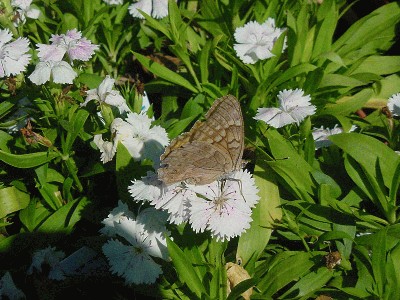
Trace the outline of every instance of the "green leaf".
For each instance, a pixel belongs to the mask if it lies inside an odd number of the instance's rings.
[[[286,292],[280,297],[282,298],[291,299],[299,297],[304,297],[315,291],[317,291],[321,288],[332,278],[334,273],[326,267],[324,267],[312,272],[307,274],[303,277],[297,282]]]
[[[20,210],[25,208],[29,204],[30,198],[29,194],[23,192],[19,190],[13,186],[0,189],[0,218],[4,218],[9,214]]]
[[[268,90],[272,90],[276,87],[278,87],[282,84],[293,79],[294,78],[302,74],[304,74],[313,71],[318,68],[316,66],[308,63],[303,63],[289,68],[285,71],[275,80],[268,86]]]
[[[377,232],[374,236],[372,247],[372,255],[371,259],[372,263],[372,270],[375,282],[377,287],[377,291],[381,297],[383,293],[386,275],[385,267],[386,265],[386,232],[387,234],[386,228]]]
[[[57,185],[48,183],[48,164],[45,164],[35,169],[35,172],[37,176],[39,182],[38,187],[37,187],[43,198],[49,206],[50,207],[54,210],[56,210],[62,206],[62,201],[61,194]]]
[[[77,82],[87,85],[89,89],[94,89],[98,87],[103,80],[105,78],[96,74],[83,73],[79,75],[75,80]]]
[[[353,241],[353,237],[351,236],[347,233],[342,231],[334,230],[335,231],[331,231],[324,233],[318,237],[318,240],[317,245],[321,245],[326,241],[337,240],[344,239],[348,239],[352,241]]]
[[[171,33],[166,26],[159,21],[153,18],[149,15],[142,11],[140,11],[146,20],[148,26],[149,26],[159,31],[169,39],[172,40],[172,36]]]
[[[400,282],[400,264],[398,263],[400,260],[400,243],[392,249],[388,256],[388,263],[392,265],[392,269],[391,273],[393,274],[388,274],[387,278],[391,281],[392,284],[389,287],[392,293],[393,297],[389,297],[388,299],[393,299],[395,295],[399,295],[400,293],[400,287],[397,282]]]
[[[333,198],[338,198],[341,194],[342,192],[340,187],[334,180],[334,179],[326,174],[319,170],[314,170],[313,169],[312,174],[313,177],[320,186],[320,189],[325,189],[328,185],[329,189],[329,195]]]
[[[334,232],[342,232],[346,233],[349,237],[342,236],[342,240],[335,240],[335,242],[337,249],[340,253],[342,257],[343,258],[348,260],[350,257],[352,253],[354,244],[354,240],[356,233],[357,229],[355,224],[355,220],[350,220],[346,223],[342,222],[340,223],[335,221],[332,227]],[[339,200],[337,203],[341,203]]]
[[[303,62],[304,54],[307,50],[307,37],[310,32],[308,24],[309,23],[307,11],[307,5],[305,2],[300,4],[301,6],[296,19],[293,13],[289,10],[287,14],[288,40],[288,52],[289,56],[290,66],[295,66]]]
[[[37,231],[44,233],[70,233],[74,229],[74,225],[82,218],[82,213],[85,207],[89,204],[89,201],[86,197],[81,199],[77,199],[70,202],[60,208],[52,214],[38,227]]]
[[[397,160],[396,164],[395,162],[396,167],[395,170],[390,187],[389,194],[389,202],[392,206],[396,206],[397,195],[400,183],[400,156]]]
[[[243,281],[236,285],[231,291],[226,300],[234,300],[239,298],[240,299],[241,298],[240,295],[257,284],[259,280],[251,278]]]
[[[322,89],[329,87],[345,87],[354,88],[360,86],[365,85],[365,82],[362,81],[349,76],[338,74],[325,74],[322,79],[319,85],[319,88]]]
[[[20,154],[20,155],[8,153],[0,150],[0,160],[14,167],[19,168],[31,168],[39,166],[48,162],[49,162],[60,155],[55,152],[39,152],[27,154]]]
[[[207,82],[208,82],[209,75],[210,53],[213,42],[209,40],[205,42],[205,44],[199,55],[199,64],[201,77],[201,81],[203,84]]]
[[[198,298],[202,298],[207,295],[201,280],[197,275],[193,267],[191,262],[182,250],[168,237],[166,237],[168,250],[174,266],[181,281],[187,285],[192,292],[196,294]]]
[[[261,264],[257,269],[262,268],[268,271],[266,275],[262,277],[257,287],[265,297],[271,297],[282,288],[294,280],[297,280],[309,272],[311,267],[315,265],[314,259],[312,254],[304,252],[286,252],[276,256],[276,260],[270,261],[268,269],[265,265]]]
[[[332,43],[333,36],[336,27],[338,15],[337,16],[338,11],[335,4],[335,1],[324,1],[320,7],[319,7],[317,16],[320,22],[320,26],[318,26],[318,31],[316,35],[312,56],[314,58],[323,53],[330,51]]]
[[[323,115],[328,114],[334,116],[338,115],[347,116],[350,114],[363,107],[366,102],[370,99],[373,93],[372,89],[364,89],[356,94],[350,97],[346,96],[338,100],[336,104],[330,105],[326,105],[324,109],[319,112],[319,115]]]
[[[182,32],[183,23],[179,9],[175,1],[168,1],[168,16],[170,23],[171,34],[172,34],[171,38],[175,43],[176,44],[180,45],[181,42],[183,42],[182,36],[186,34],[186,27]]]
[[[71,151],[72,146],[75,140],[81,131],[83,131],[83,127],[89,115],[88,111],[81,109],[79,109],[75,114],[71,108],[70,112],[70,116],[69,120],[70,124],[67,135],[64,147],[63,148],[63,152],[68,155]]]
[[[154,74],[168,81],[183,87],[197,94],[199,91],[187,80],[181,76],[165,67],[138,53],[134,52],[133,53],[138,60],[145,68],[149,70]]]
[[[398,260],[398,256],[393,258],[392,255],[393,252],[389,252],[387,255],[386,268],[386,272],[385,276],[386,280],[386,283],[384,287],[384,295],[383,297],[387,299],[395,299],[400,293],[400,287],[398,283],[400,279],[400,274],[398,273],[399,269],[398,264],[399,266]],[[396,255],[395,251],[394,254]]]
[[[187,127],[192,123],[197,116],[193,116],[183,119],[180,120],[172,124],[168,129],[168,135],[171,139],[174,138],[184,132]]]
[[[312,198],[308,194],[314,194],[315,184],[311,174],[313,170],[309,164],[300,156],[290,143],[279,134],[276,130],[269,128],[266,134],[268,140],[268,144],[275,159],[275,161],[269,161],[268,164],[282,179],[281,183],[287,185],[288,189],[293,191],[297,196],[307,201],[313,202]]]
[[[349,74],[366,73],[372,73],[380,75],[384,75],[396,73],[400,71],[400,56],[369,56],[354,68],[349,70]]]
[[[274,222],[279,222],[282,217],[282,212],[280,206],[280,199],[279,192],[275,177],[270,168],[264,164],[260,167],[260,163],[256,163],[254,171],[254,175],[256,185],[259,189],[258,196],[259,194],[260,199],[259,203],[253,209],[251,227],[244,233],[240,236],[238,244],[237,254],[236,256],[241,258],[244,264],[251,274],[254,268],[255,263],[263,252],[270,238]]]
[[[27,229],[29,232],[33,232],[37,227],[39,225],[52,213],[42,205],[38,205],[36,199],[32,199],[29,203],[29,205],[24,209],[20,211],[19,216],[20,219],[22,223]]]
[[[6,152],[10,152],[8,144],[10,143],[10,141],[14,139],[14,137],[7,133],[1,130],[0,131],[0,149]]]
[[[363,52],[359,50],[364,48],[364,55],[370,53],[376,53],[380,50],[386,50],[393,44],[396,34],[396,27],[400,18],[400,8],[397,2],[393,2],[382,6],[353,24],[333,45],[333,50],[343,57],[350,56],[358,53],[363,54]]]
[[[0,117],[2,117],[10,111],[11,109],[15,104],[12,103],[8,101],[4,100],[2,100],[2,102],[0,104]]]
[[[331,141],[356,160],[372,177],[377,178],[382,177],[386,187],[391,187],[393,177],[397,166],[398,156],[394,151],[384,144],[376,139],[368,136],[357,133],[342,133],[344,134],[333,135],[329,137]],[[377,162],[380,168],[377,171]]]
[[[68,30],[79,27],[79,22],[77,18],[77,17],[70,13],[63,13],[63,22],[61,23],[62,25],[62,32],[66,32]]]

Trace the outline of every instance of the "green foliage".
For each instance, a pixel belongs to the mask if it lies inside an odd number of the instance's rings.
[[[330,0],[316,1],[269,0],[265,1],[214,0],[168,2],[169,15],[159,20],[143,12],[144,20],[134,19],[129,15],[129,2],[113,7],[100,0],[35,1],[42,14],[37,20],[27,19],[26,23],[17,27],[12,22],[10,0],[0,2],[0,27],[9,29],[15,36],[28,37],[32,44],[47,43],[52,34],[60,34],[75,27],[100,48],[92,59],[74,66],[79,75],[70,86],[53,83],[36,86],[27,77],[34,70],[31,64],[23,74],[0,79],[0,254],[7,258],[0,271],[13,270],[23,279],[33,251],[54,243],[70,254],[83,245],[89,245],[100,253],[103,239],[98,232],[101,222],[120,199],[140,210],[139,204],[133,203],[126,187],[153,168],[150,161],[136,162],[123,144],[117,144],[115,161],[101,164],[99,151],[92,141],[94,136],[101,133],[113,140],[110,124],[118,117],[118,111],[107,104],[80,106],[86,98],[85,90],[97,88],[106,75],[111,75],[133,112],[140,112],[143,103],[142,84],[153,104],[147,114],[173,138],[185,131],[207,111],[214,99],[227,94],[235,95],[240,101],[245,125],[246,147],[250,153],[247,168],[252,172],[259,190],[260,201],[253,209],[251,227],[239,237],[223,242],[211,238],[208,233],[194,233],[188,224],[177,226],[170,224],[171,237],[166,237],[170,260],[163,263],[163,276],[156,282],[157,288],[125,286],[121,279],[102,279],[105,285],[121,298],[132,296],[132,292],[172,299],[235,299],[252,286],[254,299],[313,299],[326,294],[336,299],[397,299],[400,292],[400,240],[399,213],[400,157],[400,123],[397,115],[384,114],[388,98],[400,90],[400,57],[394,47],[398,35],[399,3],[392,1],[347,25],[346,11],[355,12],[349,1]],[[264,22],[271,17],[284,32],[275,42],[272,57],[252,64],[244,64],[235,53],[235,29],[251,21]],[[299,125],[294,124],[276,129],[253,119],[258,108],[276,106],[278,91],[297,88],[309,95],[318,111]],[[239,283],[228,296],[225,263],[238,260],[252,278]],[[331,146],[317,149],[311,130],[321,126],[332,128],[338,123],[345,133],[330,136]],[[341,261],[331,266],[327,260],[335,252],[340,253]],[[33,65],[38,61],[37,54],[32,51]],[[353,124],[358,128],[348,134]],[[30,100],[25,106],[20,99]]]

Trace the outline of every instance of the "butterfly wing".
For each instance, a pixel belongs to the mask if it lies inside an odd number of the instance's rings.
[[[194,126],[195,130],[191,139],[191,140],[204,141],[212,144],[231,156],[232,165],[230,169],[225,171],[228,172],[241,168],[244,145],[244,127],[242,114],[240,105],[237,99],[233,95],[228,95],[216,100],[206,115],[206,121]]]
[[[158,169],[158,178],[168,185],[176,182],[185,181],[191,184],[207,184],[217,179],[224,173],[226,168],[231,165],[230,157],[226,155],[217,148],[211,144],[200,141],[193,141],[171,152],[162,162],[163,167]]]
[[[206,120],[203,122],[197,121],[189,132],[183,134],[172,141],[161,157],[161,166],[158,171],[159,179],[168,185],[180,181],[186,181],[197,184],[207,184],[219,178],[224,174],[232,171],[241,168],[244,145],[244,137],[243,120],[240,105],[238,101],[234,96],[230,95],[217,99],[206,115]]]

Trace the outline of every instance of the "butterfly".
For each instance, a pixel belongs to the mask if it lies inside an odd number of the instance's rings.
[[[190,131],[182,134],[173,140],[160,157],[161,162],[157,177],[167,185],[184,181],[189,184],[202,185],[210,183],[233,171],[241,169],[242,165],[242,158],[244,147],[244,127],[243,118],[239,102],[233,95],[227,95],[216,100],[205,116],[205,120],[196,122],[193,126]]]

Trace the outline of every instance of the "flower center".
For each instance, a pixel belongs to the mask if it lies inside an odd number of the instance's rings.
[[[228,199],[228,198],[222,195],[221,196],[215,197],[213,201],[214,205],[214,210],[220,212],[218,213],[222,213],[223,210],[226,202]]]

